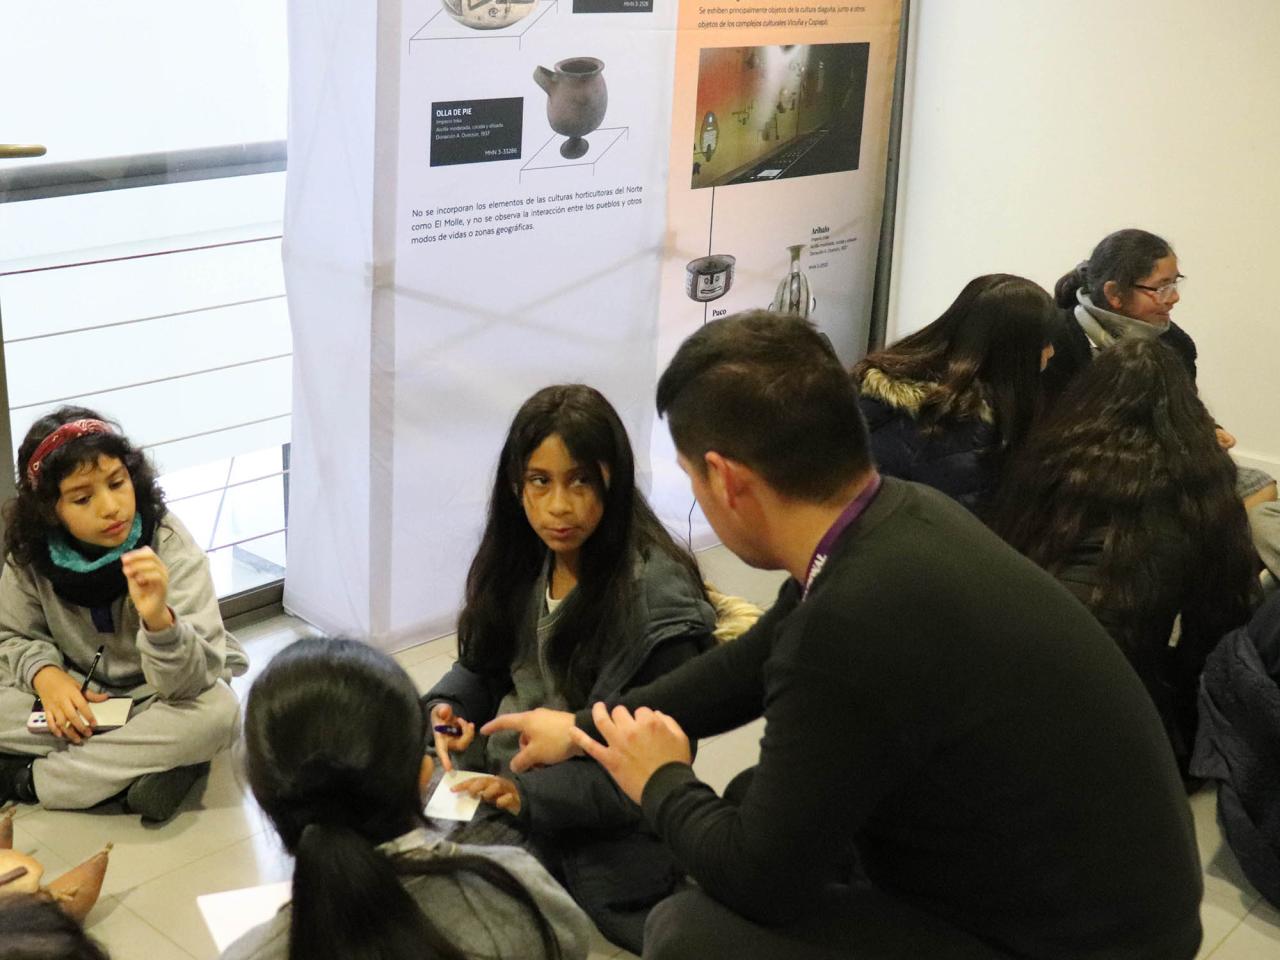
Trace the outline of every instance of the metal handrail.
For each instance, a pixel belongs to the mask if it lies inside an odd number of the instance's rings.
[[[201,180],[254,175],[285,171],[287,158],[286,140],[272,141],[168,151],[75,161],[32,164],[0,169],[0,204]]]

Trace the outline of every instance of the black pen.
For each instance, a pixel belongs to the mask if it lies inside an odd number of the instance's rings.
[[[100,645],[91,664],[91,666],[85,677],[80,692],[82,696],[85,693],[94,674],[105,649],[105,645]]]

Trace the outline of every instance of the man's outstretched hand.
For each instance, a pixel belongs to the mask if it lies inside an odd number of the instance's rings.
[[[502,731],[518,730],[520,749],[512,759],[510,765],[513,772],[520,773],[536,767],[554,764],[582,754],[569,736],[574,727],[573,713],[540,708],[530,711],[499,716],[483,726],[480,732],[486,736]]]
[[[569,735],[576,746],[601,764],[627,796],[639,805],[646,783],[659,768],[673,762],[692,764],[692,755],[688,738],[672,717],[646,707],[639,707],[633,716],[625,707],[615,706],[611,714],[602,702],[597,702],[592,709],[593,721],[608,746],[603,746],[575,726],[570,726]]]

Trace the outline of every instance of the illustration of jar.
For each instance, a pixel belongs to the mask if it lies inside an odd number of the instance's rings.
[[[789,272],[779,283],[769,308],[772,312],[791,314],[806,319],[816,308],[816,297],[811,296],[808,277],[800,267],[800,255],[806,248],[806,244],[789,245],[790,261]]]
[[[538,0],[441,0],[445,10],[453,19],[470,28],[478,30],[492,30],[504,28],[521,20],[536,8]]]
[[[538,65],[533,74],[534,81],[548,94],[547,113],[549,123],[553,131],[568,138],[560,147],[560,154],[567,159],[575,159],[585,155],[589,148],[585,135],[597,129],[603,121],[608,101],[607,90],[603,76],[604,62],[590,57],[575,57],[558,62],[553,71]]]
[[[728,292],[733,282],[736,259],[730,255],[719,254],[707,256],[690,261],[686,266],[685,292],[692,300],[703,303],[717,300]]]

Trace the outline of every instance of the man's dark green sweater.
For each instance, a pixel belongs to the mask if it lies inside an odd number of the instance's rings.
[[[1202,878],[1188,804],[1158,715],[1125,657],[1083,606],[1051,577],[1008,547],[959,506],[928,488],[887,478],[875,501],[841,538],[805,600],[790,579],[773,607],[752,630],[621,699],[628,707],[647,705],[672,715],[691,737],[706,738],[765,716],[759,766],[740,805],[724,802],[683,764],[665,765],[648,782],[642,799],[646,818],[704,890],[748,919],[769,925],[799,918],[854,851],[876,887],[1016,955],[1040,958],[1191,958],[1199,945]],[[578,722],[594,734],[586,711]]]

